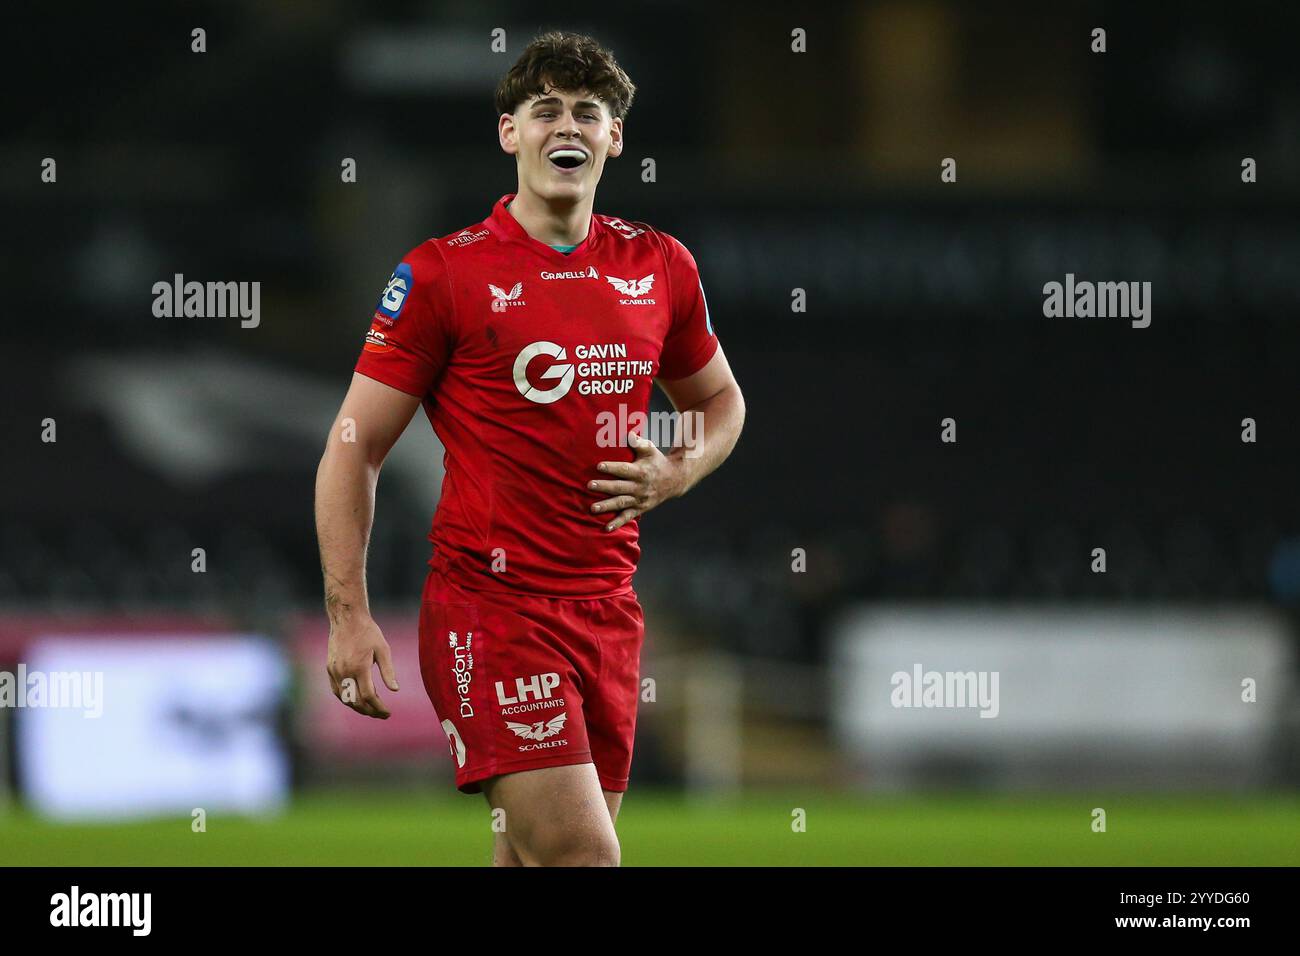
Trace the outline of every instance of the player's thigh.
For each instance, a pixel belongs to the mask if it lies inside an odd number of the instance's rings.
[[[542,768],[501,775],[484,782],[483,789],[492,808],[504,810],[505,833],[511,847],[524,865],[617,865],[618,845],[610,811],[593,764],[584,763],[564,766]]]
[[[493,867],[521,867],[523,864],[510,842],[508,833],[503,830],[497,830],[494,826]],[[616,824],[623,793],[605,790],[603,794],[612,823]]]

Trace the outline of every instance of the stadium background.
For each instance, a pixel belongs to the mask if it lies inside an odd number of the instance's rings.
[[[482,800],[452,794],[444,741],[414,671],[412,642],[440,455],[419,415],[381,478],[368,582],[405,679],[388,724],[366,722],[328,698],[311,500],[316,463],[382,283],[404,250],[482,219],[515,177],[495,143],[491,90],[525,43],[544,27],[590,32],[612,48],[637,85],[625,157],[606,166],[596,209],[672,231],[698,258],[714,321],[750,408],[744,437],[720,473],[642,522],[641,594],[650,626],[644,667],[656,698],[642,703],[632,790],[620,823],[626,863],[1297,863],[1300,757],[1295,671],[1300,552],[1294,403],[1300,297],[1300,83],[1289,48],[1300,14],[1285,5],[1179,6],[981,4],[897,1],[784,8],[677,3],[598,5],[262,3],[36,8],[11,13],[3,166],[6,460],[0,504],[0,670],[122,648],[119,692],[139,702],[179,696],[127,734],[108,695],[101,731],[32,710],[0,709],[0,863],[484,863],[489,842]],[[1022,708],[1004,678],[1001,721],[888,711],[889,681],[861,656],[900,641],[907,663],[985,666],[1074,699],[1053,737],[1032,735],[1052,701]],[[1070,272],[1082,279],[1152,281],[1153,323],[1043,317],[1041,286]],[[154,318],[151,287],[173,277],[261,281],[261,321]],[[251,649],[285,667],[256,694],[231,662]],[[200,689],[169,673],[164,646],[219,677]],[[909,626],[939,631],[932,658],[907,655]],[[192,833],[190,807],[209,808],[207,833]],[[1243,677],[1258,679],[1257,703],[1238,700]],[[190,52],[192,28],[207,29],[207,53]],[[1092,28],[1107,29],[1107,53],[1090,52]],[[957,159],[957,183],[939,181],[944,157]],[[339,181],[343,157],[357,160],[357,182]],[[1241,442],[1242,418],[1258,421],[1258,442]],[[1107,548],[1107,572],[1092,573],[1092,548]],[[57,183],[40,181],[43,158],[57,159]],[[1258,183],[1241,182],[1245,156],[1258,161]],[[957,420],[957,444],[938,440],[947,416]],[[1104,835],[1090,829],[1099,806],[1113,821]],[[791,52],[792,29],[806,29],[807,53]],[[112,756],[92,774],[86,747]]]

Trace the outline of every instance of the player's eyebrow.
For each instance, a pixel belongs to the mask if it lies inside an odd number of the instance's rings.
[[[531,104],[530,109],[535,109],[546,106],[563,106],[563,102],[557,97],[547,97],[538,100]],[[590,101],[579,101],[575,103],[575,109],[594,109],[599,111],[601,107],[600,102]]]

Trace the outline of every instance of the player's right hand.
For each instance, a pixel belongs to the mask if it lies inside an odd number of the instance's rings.
[[[362,714],[374,718],[387,719],[390,715],[376,691],[372,678],[373,666],[377,662],[385,685],[395,693],[399,690],[389,645],[373,618],[367,617],[331,625],[328,648],[327,669],[333,692],[343,703]]]

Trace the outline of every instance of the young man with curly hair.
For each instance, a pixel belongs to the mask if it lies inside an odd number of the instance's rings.
[[[422,680],[448,739],[459,790],[484,793],[505,827],[495,836],[497,865],[618,865],[620,850],[614,826],[628,779],[640,685],[639,660],[645,623],[631,580],[639,557],[638,520],[653,508],[688,491],[730,455],[745,419],[743,398],[716,337],[694,258],[680,241],[648,225],[592,212],[605,161],[621,155],[634,86],[609,52],[589,37],[553,31],[533,40],[500,83],[496,96],[499,144],[516,163],[518,189],[500,198],[484,221],[417,246],[403,257],[383,291],[317,475],[316,510],[330,630],[327,670],[336,696],[366,717],[389,716],[371,678],[374,664],[390,692],[398,689],[388,645],[369,613],[365,585],[365,556],[380,465],[420,404],[445,448],[446,473],[430,536],[434,548],[419,614]],[[679,412],[701,423],[696,442],[662,451],[633,430],[611,442],[609,423],[633,421],[647,409],[656,382]],[[355,423],[355,441],[342,440],[347,419]]]

